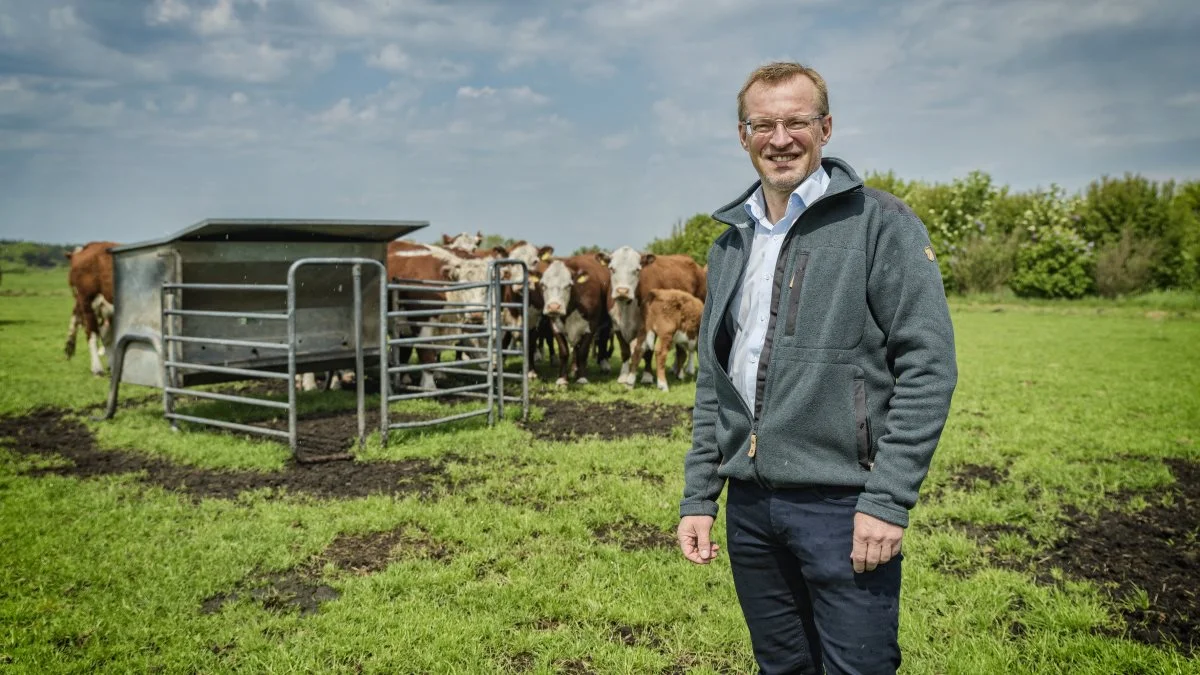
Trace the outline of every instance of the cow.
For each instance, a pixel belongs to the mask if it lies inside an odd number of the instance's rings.
[[[678,352],[681,348],[689,357],[696,352],[700,321],[704,306],[703,302],[690,293],[674,289],[655,289],[648,293],[644,312],[646,329],[658,336],[654,351],[657,382],[658,388],[664,392],[669,390],[665,372],[666,359],[671,345],[674,344],[677,350],[676,363],[681,363]]]
[[[592,339],[599,331],[602,319],[607,310],[606,299],[609,293],[610,278],[609,269],[599,262],[593,253],[552,260],[541,275],[538,284],[543,296],[543,313],[549,320],[559,348],[560,356],[559,376],[555,384],[566,387],[571,368],[571,355],[574,355],[574,374],[578,376],[577,383],[587,383],[586,365]]]
[[[455,236],[444,234],[442,236],[442,246],[449,249],[454,249],[463,253],[468,254],[474,252],[482,243],[484,237],[481,231],[474,235],[465,232]]]
[[[393,242],[389,245],[388,262],[388,279],[395,283],[408,280],[437,282],[443,284],[458,282],[478,282],[487,280],[487,260],[455,259],[448,261],[429,253],[420,254],[404,242]],[[481,306],[486,302],[487,289],[483,287],[445,291],[433,286],[428,290],[406,290],[394,292],[391,303],[394,311],[446,310],[459,309],[447,303],[468,303]],[[445,333],[445,329],[423,324],[440,323],[466,323],[484,325],[485,313],[478,309],[468,312],[449,311],[445,314],[408,319],[400,317],[392,324],[392,337],[419,337],[426,339]],[[432,364],[439,360],[442,348],[417,348],[419,363]],[[397,347],[397,365],[407,364],[413,350],[411,346]],[[422,372],[421,389],[436,389],[433,372],[427,370]]]
[[[707,287],[705,271],[687,255],[670,255],[640,254],[631,247],[623,246],[610,254],[596,253],[597,259],[610,270],[612,281],[611,294],[608,300],[608,308],[622,356],[622,367],[617,381],[631,387],[636,383],[637,360],[645,358],[644,380],[650,381],[650,353],[654,340],[654,334],[646,329],[644,314],[646,301],[651,291],[667,288],[685,291],[702,300],[706,293]],[[686,351],[676,349],[676,377],[682,378]]]
[[[107,241],[89,243],[76,248],[73,252],[64,254],[69,261],[68,282],[74,297],[74,305],[70,319],[64,351],[69,360],[75,353],[77,328],[83,325],[88,342],[91,361],[90,370],[96,376],[104,375],[104,367],[100,359],[105,347],[111,348],[112,337],[113,301],[113,259],[109,250],[119,244]]]

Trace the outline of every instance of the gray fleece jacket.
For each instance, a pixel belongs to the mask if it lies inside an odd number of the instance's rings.
[[[827,192],[802,214],[786,236],[775,272],[769,326],[759,366],[755,409],[751,411],[729,377],[728,359],[735,329],[729,306],[738,289],[755,230],[742,205],[758,184],[712,215],[731,227],[715,240],[708,257],[708,292],[700,332],[699,361],[692,447],[685,458],[685,487],[679,515],[716,515],[719,495],[727,478],[752,481],[769,488],[819,486],[862,486],[856,510],[905,527],[946,420],[957,377],[953,332],[938,266],[925,227],[908,206],[891,194],[866,187],[848,164],[834,157],[821,162],[832,178]]]

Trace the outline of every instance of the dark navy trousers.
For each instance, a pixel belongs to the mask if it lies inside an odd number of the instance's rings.
[[[894,673],[901,663],[898,633],[902,554],[872,571],[855,574],[851,559],[853,524],[859,490],[851,488],[766,489],[751,482],[731,480],[728,486],[726,513],[727,546],[738,598],[750,632],[756,660],[763,675],[790,673],[869,674]]]

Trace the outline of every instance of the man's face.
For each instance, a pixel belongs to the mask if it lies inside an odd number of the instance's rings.
[[[763,183],[764,190],[789,195],[813,172],[820,166],[822,148],[828,141],[832,131],[832,118],[827,115],[822,119],[812,121],[800,131],[789,132],[784,124],[776,124],[768,135],[749,134],[744,124],[739,123],[739,137]],[[811,117],[819,114],[817,89],[807,77],[797,76],[790,80],[775,84],[756,83],[747,90],[745,97],[745,118],[750,119],[788,119]]]

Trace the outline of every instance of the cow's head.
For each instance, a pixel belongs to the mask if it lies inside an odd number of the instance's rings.
[[[459,283],[488,282],[488,261],[479,259],[456,259],[445,264],[442,269],[443,275],[447,280]],[[487,288],[485,284],[475,287],[454,290],[447,293],[447,300],[454,302],[470,303],[480,308],[462,315],[465,322],[481,323],[484,319],[484,313],[482,309],[487,301]]]
[[[586,282],[588,278],[587,272],[573,270],[560,260],[555,260],[549,264],[540,275],[538,287],[543,296],[543,313],[550,317],[561,317],[565,316],[570,305],[571,292],[574,285]]]
[[[631,302],[636,296],[637,287],[643,262],[645,257],[629,246],[624,246],[615,250],[610,256],[597,253],[597,258],[608,266],[611,273],[611,297],[615,300],[621,302]]]
[[[465,232],[453,237],[445,234],[441,235],[443,243],[446,247],[463,251],[468,253],[473,252],[482,243],[483,237],[482,232],[473,235]]]

